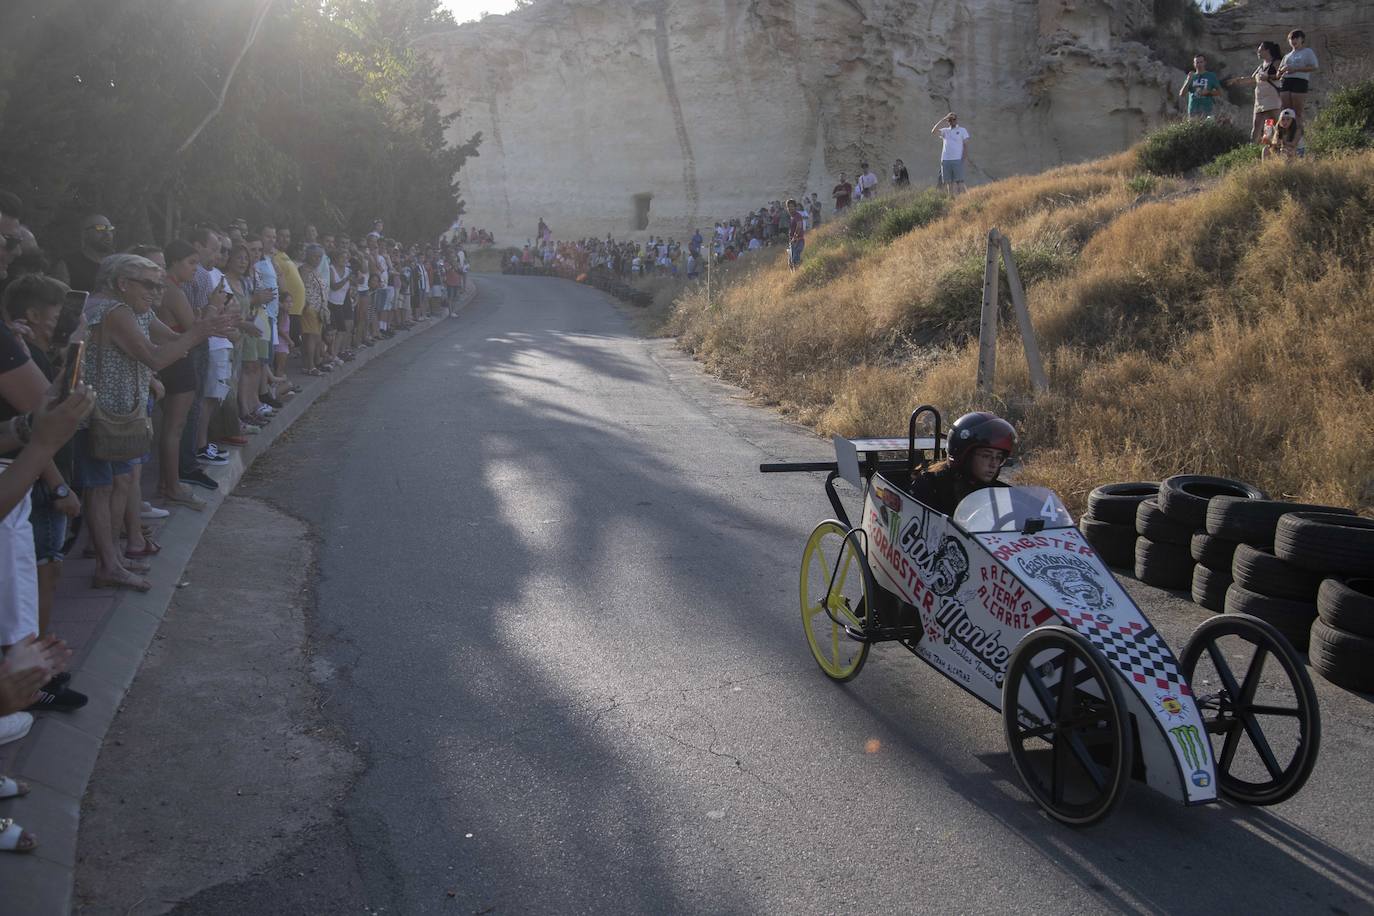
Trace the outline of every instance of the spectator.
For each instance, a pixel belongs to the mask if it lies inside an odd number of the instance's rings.
[[[158,495],[162,500],[202,511],[205,503],[195,497],[188,485],[192,473],[205,475],[193,462],[185,469],[180,459],[182,436],[197,390],[195,366],[189,353],[159,370],[158,377],[165,391],[162,401],[162,421],[157,439],[158,468],[159,472]],[[177,239],[164,248],[167,283],[156,311],[157,319],[174,333],[181,333],[195,324],[195,314],[181,286],[192,283],[199,265],[199,256],[190,243]]]
[[[1310,89],[1310,74],[1319,69],[1318,60],[1314,51],[1306,46],[1305,32],[1295,29],[1289,33],[1287,37],[1292,50],[1282,58],[1277,73],[1282,79],[1280,90],[1282,106],[1294,110],[1296,119],[1300,127],[1303,119],[1305,101]]]
[[[861,174],[858,180],[858,183],[864,198],[870,198],[876,196],[877,192],[878,179],[876,175],[870,168],[866,161],[861,164]]]
[[[835,201],[835,209],[838,214],[850,205],[853,187],[848,181],[846,174],[841,172],[839,177],[839,181],[832,191],[832,196]]]
[[[300,317],[305,307],[305,290],[300,272],[290,253],[291,236],[289,229],[281,228],[277,234],[277,247],[272,257],[273,265],[281,292],[290,297],[290,304],[279,312],[280,327],[285,333],[278,333],[278,338],[274,343],[274,374],[285,378],[287,358],[293,345],[301,345]]]
[[[22,226],[20,221],[21,203],[18,197],[6,191],[0,191],[0,257],[0,286],[8,281],[10,265],[20,257],[23,244]]]
[[[1284,109],[1280,114],[1277,122],[1269,133],[1262,155],[1263,159],[1276,158],[1287,160],[1300,156],[1300,146],[1303,135],[1303,127],[1294,109]]]
[[[62,566],[68,519],[77,517],[81,508],[80,501],[69,485],[72,475],[71,442],[64,442],[40,473],[32,488],[30,522],[36,566],[37,602],[37,634],[43,636],[49,634],[51,614]],[[3,296],[4,318],[27,331],[29,342],[28,351],[33,362],[51,383],[64,366],[61,361],[68,340],[55,338],[67,286],[54,278],[29,274],[8,285]],[[43,683],[33,704],[36,710],[69,711],[85,705],[86,697],[63,683]],[[4,456],[8,461],[17,458],[18,452]]]
[[[69,285],[74,289],[90,292],[94,290],[96,274],[101,261],[115,251],[115,227],[107,217],[97,214],[85,216],[81,224],[80,243],[78,249],[65,259],[65,269]]]
[[[210,422],[230,393],[234,370],[234,340],[241,331],[237,328],[231,337],[212,336],[207,342],[205,371],[199,389],[201,398],[195,429],[193,460],[219,464],[227,463],[228,454],[209,438]],[[232,248],[227,237],[208,227],[193,230],[190,240],[200,259],[200,268],[206,272],[206,284],[212,292],[220,292],[226,305],[231,298],[222,269]],[[246,441],[234,425],[235,432],[221,440],[231,445],[244,445]],[[233,309],[239,309],[238,304],[233,302]]]
[[[323,316],[327,306],[325,289],[319,278],[318,268],[324,257],[324,249],[317,244],[308,244],[305,249],[305,258],[299,275],[303,285],[304,306],[299,313],[302,342],[302,364],[306,375],[317,376],[323,374],[320,365],[320,347],[323,328]]]
[[[1187,115],[1188,119],[1199,118],[1210,118],[1213,114],[1215,98],[1221,95],[1220,82],[1216,74],[1208,68],[1206,56],[1198,55],[1193,60],[1193,68],[1188,74],[1178,93],[1179,98],[1187,95]]]
[[[240,421],[240,434],[252,434],[266,422],[259,417],[259,395],[263,379],[263,366],[270,358],[271,331],[266,314],[266,304],[273,292],[254,288],[252,266],[261,243],[257,236],[249,235],[246,241],[232,243],[224,269],[227,289],[238,306],[239,328],[241,332],[239,360],[240,365],[237,392],[237,405]]]
[[[908,171],[901,159],[896,159],[892,167],[891,175],[894,187],[901,188],[909,186],[910,180]]]
[[[786,208],[789,218],[789,267],[794,270],[800,267],[802,255],[805,243],[805,235],[804,222],[796,200],[789,198],[786,202]]]
[[[1262,144],[1266,142],[1264,128],[1267,122],[1273,121],[1281,108],[1278,73],[1279,47],[1275,42],[1263,41],[1256,50],[1259,61],[1253,73],[1247,77],[1234,77],[1223,82],[1226,86],[1251,85],[1255,86],[1255,94],[1252,121],[1252,142]]]
[[[970,139],[970,133],[958,124],[957,115],[952,111],[932,127],[931,134],[940,136],[942,140],[941,167],[941,180],[951,197],[966,191],[965,176],[965,163],[967,159]]]
[[[96,293],[87,301],[86,312],[91,338],[84,355],[83,376],[97,393],[99,407],[113,418],[133,415],[143,406],[152,378],[152,371],[167,367],[213,333],[227,333],[230,325],[216,314],[204,316],[178,335],[155,317],[152,307],[161,300],[165,287],[163,271],[153,261],[134,255],[112,255],[103,262],[96,278]],[[84,427],[76,437],[76,476],[84,488],[87,519],[97,561],[92,587],[149,590],[151,584],[136,573],[148,571],[146,563],[126,557],[117,548],[116,511],[126,505],[129,481],[129,460],[96,455],[92,430]]]

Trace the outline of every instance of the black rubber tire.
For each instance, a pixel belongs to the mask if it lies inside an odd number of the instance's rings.
[[[1229,571],[1215,570],[1199,564],[1193,568],[1191,587],[1192,600],[1201,607],[1218,612],[1224,612],[1227,590],[1233,582]]]
[[[1135,546],[1134,571],[1137,578],[1144,583],[1160,588],[1176,590],[1188,590],[1191,586],[1194,564],[1187,548],[1174,544],[1156,542],[1144,537],[1138,537]]]
[[[1320,619],[1312,624],[1310,636],[1309,659],[1311,666],[1333,684],[1363,693],[1374,693],[1374,638],[1360,636],[1328,625]]]
[[[1210,535],[1204,532],[1197,532],[1192,535],[1190,542],[1190,548],[1192,559],[1200,565],[1212,570],[1230,573],[1233,558],[1238,542]]]
[[[1266,596],[1315,605],[1322,575],[1301,568],[1278,558],[1269,552],[1243,543],[1235,552],[1231,573],[1235,582],[1248,590]]]
[[[1322,582],[1317,595],[1318,617],[1329,626],[1357,635],[1374,638],[1374,578],[1360,578],[1345,579],[1327,578]]]
[[[1259,500],[1265,498],[1263,491],[1243,482],[1226,478],[1203,475],[1176,475],[1165,479],[1160,485],[1159,507],[1167,516],[1192,530],[1205,530],[1209,502],[1212,497],[1225,496]]]
[[[1342,575],[1367,575],[1374,567],[1374,519],[1338,514],[1298,512],[1284,515],[1279,521],[1275,535],[1275,556],[1312,571]]]
[[[1199,664],[1205,659],[1217,682],[1195,696],[1213,752],[1219,791],[1226,797],[1247,805],[1277,805],[1298,792],[1309,778],[1320,750],[1322,726],[1317,694],[1302,660],[1283,635],[1269,624],[1247,615],[1213,616],[1201,624],[1187,642],[1179,659],[1179,669],[1189,684],[1198,685]],[[1281,743],[1280,754],[1273,757],[1278,773],[1269,768],[1270,779],[1260,782],[1248,779],[1249,768],[1236,772],[1236,752],[1244,741],[1257,750],[1261,744],[1274,751],[1264,726],[1282,712],[1267,707],[1277,700],[1280,708],[1290,708],[1296,729],[1284,729],[1271,735]],[[1256,703],[1256,692],[1245,689],[1252,671],[1265,672],[1269,687]],[[1234,638],[1253,646],[1249,661],[1240,673],[1232,664],[1237,659]],[[1276,680],[1280,668],[1289,685],[1285,690]],[[1283,695],[1291,692],[1295,704],[1290,707]],[[1222,678],[1219,661],[1228,673]],[[1292,754],[1282,753],[1291,746]],[[1288,756],[1287,765],[1279,761]]]
[[[1085,636],[1065,626],[1040,626],[1023,637],[1009,658],[1003,688],[1002,719],[1010,757],[1028,793],[1050,817],[1071,826],[1086,826],[1101,820],[1117,806],[1130,780],[1131,764],[1135,757],[1134,732],[1122,693],[1119,672]],[[1058,697],[1057,707],[1069,700],[1068,711],[1051,710],[1038,701],[1034,708],[1051,714],[1055,741],[1063,739],[1069,754],[1052,756],[1050,785],[1046,785],[1026,743],[1042,741],[1046,727],[1036,728],[1030,720],[1040,718],[1023,705],[1022,682],[1040,683],[1039,697]],[[1087,801],[1075,804],[1055,795],[1061,759],[1066,770],[1073,756],[1086,774],[1085,755],[1105,770],[1100,791]],[[1057,647],[1061,649],[1058,665],[1042,662],[1045,653]],[[1059,674],[1059,682],[1047,689],[1043,684],[1046,669]],[[1083,744],[1091,744],[1098,754],[1087,752]],[[1071,744],[1066,736],[1077,733],[1078,739]],[[1075,691],[1076,697],[1065,697],[1064,691]]]
[[[1348,509],[1270,500],[1258,500],[1221,496],[1209,500],[1206,529],[1208,534],[1246,543],[1272,551],[1276,526],[1283,515],[1292,512],[1315,511],[1336,514],[1355,514]]]
[[[1233,582],[1228,590],[1225,601],[1225,614],[1245,614],[1256,617],[1272,625],[1284,635],[1295,648],[1304,651],[1307,647],[1311,625],[1316,616],[1316,604],[1308,604],[1271,597],[1251,591]]]
[[[1098,520],[1115,524],[1134,525],[1137,506],[1143,499],[1157,497],[1160,485],[1158,482],[1129,482],[1102,485],[1091,491],[1088,497],[1089,515]]]
[[[1124,569],[1131,569],[1134,564],[1134,547],[1136,536],[1134,524],[1120,524],[1104,522],[1087,516],[1079,520],[1079,527],[1085,538],[1093,547],[1107,566]]]
[[[1193,529],[1178,523],[1164,515],[1153,498],[1147,498],[1138,505],[1136,520],[1136,530],[1139,535],[1157,543],[1165,543],[1189,548]]]

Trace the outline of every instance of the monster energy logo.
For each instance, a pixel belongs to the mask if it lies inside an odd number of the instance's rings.
[[[1183,725],[1170,729],[1169,732],[1176,740],[1187,764],[1195,771],[1203,769],[1206,758],[1201,736],[1197,727],[1192,725]]]

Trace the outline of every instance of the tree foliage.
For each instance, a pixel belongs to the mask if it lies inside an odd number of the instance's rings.
[[[65,236],[84,212],[100,211],[120,225],[120,244],[173,236],[196,221],[244,217],[254,224],[315,222],[324,231],[360,231],[380,216],[394,235],[425,238],[445,230],[462,208],[455,175],[467,157],[476,154],[480,134],[454,146],[444,139],[460,101],[446,96],[438,68],[410,45],[416,36],[454,24],[433,0],[114,0],[6,0],[0,7],[0,185],[25,198],[26,220],[47,244]],[[240,54],[244,55],[218,112],[197,135],[196,129],[215,108],[227,76]],[[255,16],[266,13],[261,29],[243,54]]]

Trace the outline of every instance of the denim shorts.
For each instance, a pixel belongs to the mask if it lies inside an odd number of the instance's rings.
[[[54,507],[54,496],[48,486],[40,480],[34,484],[31,496],[31,507],[30,522],[32,526],[35,549],[36,561],[39,566],[52,562],[61,562],[64,557],[63,550],[67,529],[68,517]]]
[[[75,473],[76,483],[83,488],[111,486],[115,476],[131,473],[131,464],[126,461],[113,462],[96,460],[90,456],[90,429],[82,429],[77,432],[75,439]]]

